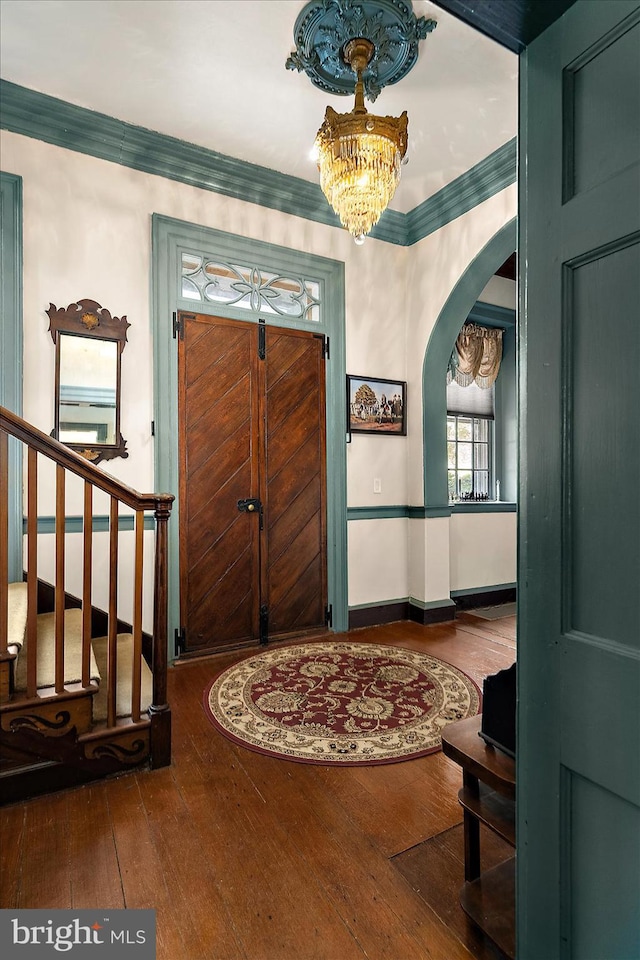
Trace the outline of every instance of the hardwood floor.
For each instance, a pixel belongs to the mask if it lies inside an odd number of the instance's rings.
[[[441,753],[398,764],[340,769],[276,760],[241,748],[222,737],[207,720],[200,702],[207,683],[217,671],[246,653],[182,663],[169,670],[169,697],[173,713],[173,763],[166,769],[139,772],[1,809],[0,906],[4,908],[156,908],[158,960],[470,960],[493,960],[501,955],[465,917],[456,900],[464,876],[459,839],[462,817],[456,794],[461,783],[461,769]],[[405,622],[352,631],[350,638],[424,650],[466,671],[481,687],[484,676],[510,665],[515,659],[515,617],[486,621],[466,613],[454,623],[426,626]]]

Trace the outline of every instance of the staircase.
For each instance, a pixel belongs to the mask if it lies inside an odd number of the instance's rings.
[[[13,802],[145,764],[158,768],[171,762],[171,714],[166,698],[167,644],[167,528],[173,496],[166,494],[138,494],[4,408],[0,406],[0,803]],[[9,436],[20,445],[26,474],[25,581],[9,583]],[[55,570],[47,606],[38,573],[38,469],[43,458],[55,463]],[[83,479],[82,547],[82,596],[74,597],[65,590],[66,505],[65,482],[68,472]],[[109,496],[108,609],[99,615],[92,603],[94,540],[93,489],[104,491]],[[118,577],[121,516],[133,517],[134,557],[131,590],[133,598],[132,625],[123,625],[118,616],[118,591],[124,588]],[[154,513],[155,538],[153,577],[145,577],[143,549],[145,514]],[[142,633],[144,588],[152,593],[153,627],[151,634]],[[96,628],[96,623],[104,624],[104,636]]]

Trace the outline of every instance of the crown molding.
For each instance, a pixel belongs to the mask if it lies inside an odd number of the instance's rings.
[[[68,149],[204,189],[339,227],[339,221],[329,206],[319,186],[299,178],[291,177],[265,167],[228,157],[215,151],[115,119],[108,116],[3,80],[0,84],[0,127]]]
[[[0,128],[144,172],[173,180],[341,229],[338,218],[331,209],[318,185],[259,165],[229,157],[212,150],[130,124],[4,80],[0,80]],[[516,142],[514,138],[407,214],[387,209],[371,233],[371,238],[403,246],[414,244],[515,181],[516,177]]]
[[[407,244],[411,245],[431,234],[505,188],[516,181],[517,171],[517,138],[514,137],[470,169],[432,196],[420,204],[407,214]]]

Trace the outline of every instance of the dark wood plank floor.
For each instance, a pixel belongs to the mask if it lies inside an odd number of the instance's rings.
[[[457,796],[462,771],[441,753],[399,764],[338,769],[271,759],[236,746],[215,731],[202,710],[202,693],[215,672],[246,653],[179,664],[170,670],[169,690],[173,713],[173,762],[169,768],[135,773],[0,810],[0,906],[4,908],[155,908],[157,912],[157,960],[471,960],[493,960],[500,955],[467,919],[457,904],[457,889],[463,882],[459,837],[462,818]],[[464,670],[481,686],[484,677],[515,660],[515,617],[486,621],[464,613],[453,623],[425,627],[407,622],[353,631],[349,636],[362,642],[383,642],[428,652]]]

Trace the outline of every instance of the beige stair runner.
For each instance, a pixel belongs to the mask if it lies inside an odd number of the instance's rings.
[[[116,718],[131,716],[132,678],[133,646],[133,636],[129,634],[117,634],[117,675],[116,698]],[[145,660],[142,657],[141,687],[141,711],[146,711],[152,702],[152,674]],[[106,683],[102,683],[94,698],[93,711],[93,717],[95,721],[107,719],[107,692]],[[107,637],[92,639],[92,643],[100,672],[105,678],[107,674]]]
[[[26,649],[27,583],[10,583],[8,595],[9,648],[12,652],[17,653],[14,698],[25,693],[27,685]],[[45,613],[37,616],[37,686],[39,690],[55,686],[55,613]],[[65,610],[64,618],[65,652],[64,663],[65,685],[82,682],[82,610],[74,608]],[[133,657],[133,638],[131,634],[117,634],[116,718],[131,716]],[[90,653],[90,681],[99,687],[93,701],[93,721],[98,722],[107,719],[107,684],[103,678],[107,678],[107,637],[92,639]],[[152,674],[145,660],[141,657],[141,712],[146,711],[152,702]]]
[[[55,613],[38,614],[37,621],[37,688],[41,689],[55,686]],[[64,623],[65,648],[64,667],[65,684],[80,683],[82,679],[82,612],[79,608],[65,610]],[[26,638],[17,660],[15,679],[15,692],[25,692],[27,687]],[[100,682],[100,673],[92,649],[90,655],[90,680],[96,684]]]
[[[27,584],[23,582],[8,583],[8,634],[7,641],[10,653],[17,654],[24,642],[27,618]]]

